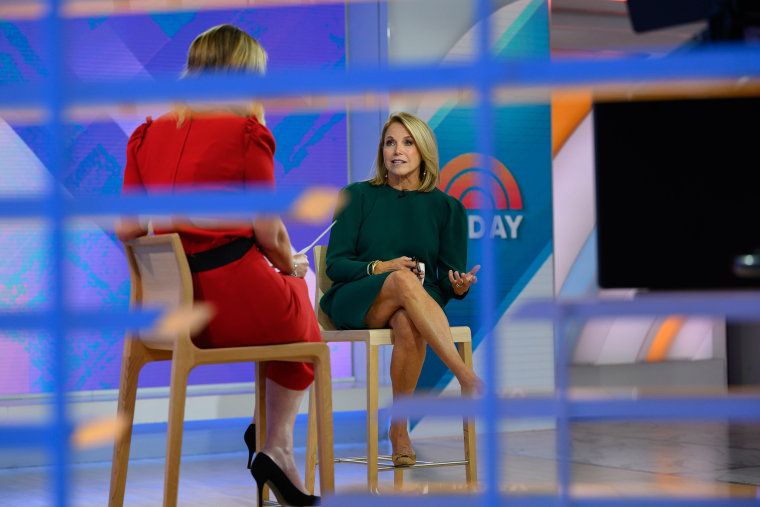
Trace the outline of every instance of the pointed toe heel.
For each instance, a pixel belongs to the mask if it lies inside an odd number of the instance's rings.
[[[320,496],[308,495],[299,490],[288,478],[280,468],[270,457],[263,453],[259,452],[256,456],[251,466],[251,472],[253,477],[257,484],[259,504],[258,505],[262,506],[263,489],[265,485],[269,486],[281,505],[294,506],[309,506],[320,505]]]

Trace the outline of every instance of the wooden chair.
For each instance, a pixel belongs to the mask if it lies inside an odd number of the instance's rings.
[[[314,261],[316,273],[316,288],[315,307],[324,342],[362,342],[366,343],[367,399],[367,457],[337,459],[335,463],[361,463],[367,465],[368,488],[373,492],[377,491],[378,471],[394,470],[394,485],[399,488],[403,483],[403,471],[412,468],[425,468],[456,465],[465,465],[467,486],[474,489],[477,485],[476,438],[474,420],[465,418],[463,422],[464,454],[464,461],[436,462],[419,461],[413,466],[394,468],[390,455],[378,455],[378,408],[379,374],[378,358],[379,346],[394,344],[394,337],[391,329],[338,330],[327,315],[320,309],[319,302],[322,296],[333,284],[326,274],[326,246],[315,246],[314,251]],[[316,457],[318,445],[315,439],[316,428],[312,425],[312,416],[316,406],[316,400],[310,392],[305,475],[307,489],[313,491],[315,481]],[[452,327],[451,330],[454,341],[465,364],[472,368],[472,352],[471,333],[469,327]],[[319,463],[324,463],[320,454]]]
[[[240,362],[256,362],[256,408],[258,412],[257,447],[262,448],[265,438],[266,422],[264,376],[267,361],[302,361],[315,363],[316,423],[319,429],[319,459],[324,463],[333,463],[332,407],[329,347],[323,343],[299,343],[208,349],[197,348],[192,342],[190,328],[180,329],[171,336],[128,333],[125,339],[118,402],[118,413],[127,427],[116,439],[114,446],[109,501],[110,507],[123,505],[139,372],[146,363],[153,361],[172,360],[164,487],[164,507],[176,506],[177,498],[187,379],[189,373],[196,365]],[[171,308],[191,308],[193,304],[193,288],[190,270],[178,234],[166,234],[139,238],[124,244],[131,277],[131,308],[160,305]],[[320,476],[321,495],[334,491],[333,467],[324,467]],[[255,496],[255,483],[251,481],[251,497]]]

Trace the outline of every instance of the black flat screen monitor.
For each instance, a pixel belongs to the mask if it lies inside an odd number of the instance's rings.
[[[738,255],[760,253],[760,97],[718,99],[597,102],[594,108],[598,275],[599,285],[604,288],[681,289],[713,289],[760,286],[760,279],[734,275],[733,265]]]

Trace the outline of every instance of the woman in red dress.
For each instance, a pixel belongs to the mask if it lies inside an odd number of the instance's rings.
[[[304,278],[309,266],[305,255],[292,255],[288,233],[278,217],[256,217],[252,222],[201,227],[189,221],[174,220],[170,230],[178,232],[191,267],[195,298],[212,304],[216,312],[208,327],[193,340],[199,347],[225,347],[282,343],[297,341],[320,341],[321,337]],[[273,160],[275,144],[272,134],[264,125],[262,109],[254,104],[246,107],[199,107],[183,106],[154,120],[149,119],[136,130],[128,141],[123,193],[151,192],[190,188],[223,191],[237,191],[253,186],[274,185]],[[266,482],[287,505],[317,505],[320,498],[306,494],[293,457],[293,426],[304,391],[313,381],[313,369],[310,363],[270,362],[267,369],[267,437],[265,445],[249,465],[260,492]],[[207,72],[245,70],[263,73],[266,63],[266,53],[256,40],[233,25],[219,25],[199,35],[189,49],[186,76]],[[134,219],[123,219],[117,224],[116,233],[120,240],[127,241],[148,232]]]

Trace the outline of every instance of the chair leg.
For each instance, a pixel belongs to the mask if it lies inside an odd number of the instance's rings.
[[[466,481],[469,489],[477,488],[477,464],[476,439],[475,420],[472,418],[463,418],[463,425],[464,451],[464,457],[467,462],[466,469]],[[464,342],[458,344],[459,354],[463,361],[468,367],[472,368],[472,342]]]
[[[305,478],[305,487],[310,494],[314,494],[317,460],[317,414],[315,386],[313,383],[309,390],[308,413],[307,424],[306,447]],[[317,373],[315,365],[315,374]]]
[[[260,362],[256,362],[255,371],[256,402],[255,407],[257,424],[256,427],[256,441],[258,450],[263,449],[266,441],[267,431],[266,391],[266,372],[268,363],[265,360]],[[269,501],[269,488],[265,485],[263,488],[263,501]]]
[[[176,507],[177,503],[178,486],[183,433],[183,426],[188,375],[192,367],[186,357],[177,357],[181,354],[176,353],[172,363],[168,423],[164,485],[164,507]]]
[[[123,419],[125,426],[123,432],[117,435],[114,444],[110,482],[109,507],[122,507],[124,500],[125,488],[130,450],[138,381],[140,371],[145,362],[145,346],[127,334],[125,340],[121,371],[121,376],[118,397],[118,407],[117,411],[118,417]]]
[[[319,461],[320,465],[320,495],[331,494],[335,490],[334,481],[333,430],[332,387],[330,355],[328,346],[324,345],[322,352],[314,361],[316,398]]]
[[[403,469],[398,469],[394,470],[394,489],[401,489],[403,485],[404,476],[403,475]]]
[[[256,427],[256,441],[257,449],[262,449],[266,441],[267,422],[266,401],[266,376],[267,362],[257,362],[255,374],[256,401],[255,406],[257,424]]]
[[[378,399],[379,381],[378,346],[367,343],[367,389],[366,393],[367,399],[367,469],[368,487],[371,492],[376,492],[378,488]]]

